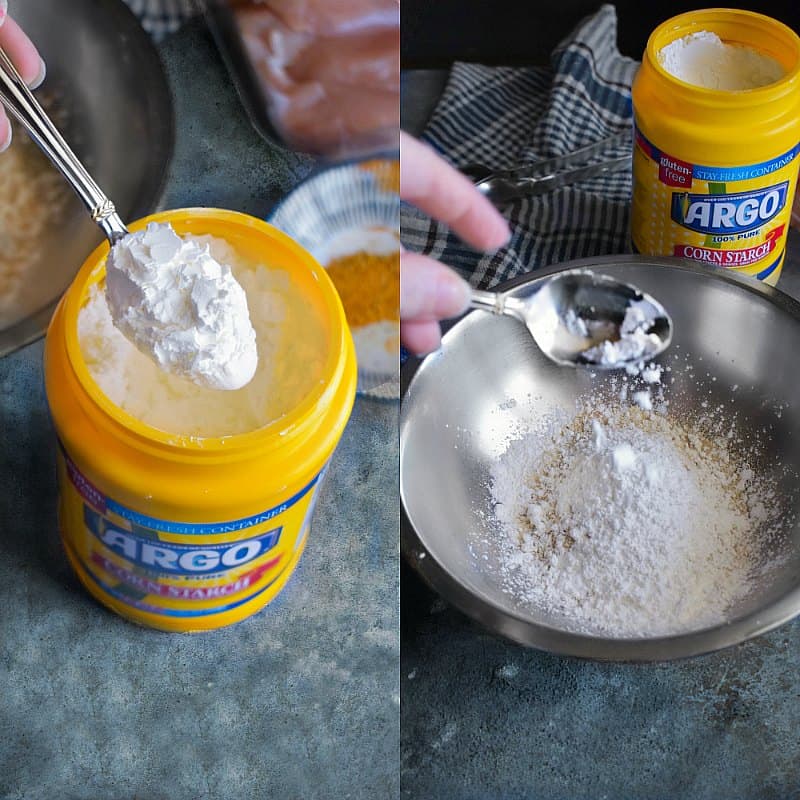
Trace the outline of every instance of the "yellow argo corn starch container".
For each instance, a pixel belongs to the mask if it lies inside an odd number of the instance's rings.
[[[632,244],[637,251],[645,254],[677,256],[751,275],[774,285],[780,276],[800,157],[800,37],[779,21],[756,13],[730,9],[710,9],[681,14],[660,25],[650,36],[640,69],[633,84],[635,135],[633,166]],[[658,52],[672,41],[701,30],[715,33],[726,43],[748,46],[777,60],[786,72],[782,79],[766,87],[737,92],[703,89],[684,82],[667,73],[658,62]]]
[[[347,423],[355,397],[356,363],[352,341],[339,298],[324,270],[297,244],[269,224],[241,214],[209,209],[193,209],[156,214],[131,226],[136,231],[151,221],[170,222],[179,234],[210,234],[229,241],[244,258],[289,271],[324,318],[329,347],[322,380],[294,410],[262,429],[217,439],[171,435],[147,426],[112,403],[94,383],[81,354],[77,329],[78,315],[91,285],[103,279],[108,245],[101,245],[88,259],[57,308],[48,332],[45,349],[46,391],[58,439],[59,520],[62,539],[69,560],[88,591],[109,608],[135,622],[168,631],[197,631],[232,624],[258,611],[278,593],[297,564],[305,544],[322,475]]]

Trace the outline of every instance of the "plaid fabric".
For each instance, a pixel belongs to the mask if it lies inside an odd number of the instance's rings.
[[[476,161],[495,168],[562,155],[631,127],[632,115],[630,88],[638,63],[620,55],[616,45],[616,10],[607,4],[581,24],[552,54],[550,68],[496,68],[460,63],[453,67],[446,89],[422,138],[457,167]],[[402,242],[408,249],[423,252],[456,268],[473,285],[486,288],[535,268],[575,258],[627,251],[631,176],[629,168],[544,194],[517,200],[504,211],[514,232],[509,246],[493,254],[477,254],[442,226],[404,203],[401,213]],[[608,157],[622,156],[629,147],[608,150]]]
[[[126,0],[127,4],[140,19],[144,28],[156,41],[168,34],[177,31],[184,21],[196,13],[195,0]]]

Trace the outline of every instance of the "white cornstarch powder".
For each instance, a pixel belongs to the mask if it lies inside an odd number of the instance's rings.
[[[499,564],[503,589],[522,603],[561,617],[573,630],[616,637],[669,635],[720,623],[731,606],[747,595],[780,523],[778,504],[726,435],[706,435],[686,421],[653,410],[649,394],[646,401],[633,406],[616,400],[586,402],[572,412],[558,412],[541,427],[512,442],[494,466],[490,485],[498,529],[489,543]],[[658,369],[646,367],[646,378],[653,382]]]
[[[161,369],[212,389],[235,390],[247,384],[255,374],[258,358],[255,333],[251,324],[245,292],[233,275],[229,266],[216,260],[207,247],[194,240],[180,238],[169,224],[151,223],[144,230],[128,235],[113,244],[107,260],[106,290],[108,306],[115,325],[138,349],[153,360]]]
[[[78,318],[78,333],[82,354],[93,379],[112,402],[145,423],[168,433],[202,437],[223,436],[252,431],[280,418],[299,403],[320,380],[329,347],[324,323],[301,289],[286,271],[247,262],[226,241],[210,236],[193,236],[185,238],[196,250],[207,252],[216,262],[228,265],[246,297],[258,356],[254,376],[244,387],[234,391],[220,391],[164,370],[150,357],[139,350],[114,324],[102,283],[93,286]]]
[[[658,57],[661,66],[673,76],[687,83],[703,88],[727,91],[741,91],[762,87],[780,80],[785,73],[783,67],[773,58],[752,48],[742,45],[724,43],[714,32],[700,31],[675,40],[660,50]]]
[[[606,340],[582,353],[583,358],[588,362],[608,367],[617,367],[628,363],[641,361],[655,355],[661,349],[661,341],[656,334],[647,332],[652,329],[656,319],[657,310],[651,303],[644,301],[630,303],[626,310],[620,329],[620,338],[614,341]]]

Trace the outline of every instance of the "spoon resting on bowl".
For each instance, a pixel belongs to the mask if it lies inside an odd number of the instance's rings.
[[[672,340],[673,324],[670,316],[658,301],[631,285],[588,270],[569,270],[551,277],[532,296],[516,297],[513,292],[500,293],[472,290],[471,307],[514,317],[526,325],[536,343],[546,356],[561,366],[587,365],[603,369],[617,368],[654,358],[666,350]]]

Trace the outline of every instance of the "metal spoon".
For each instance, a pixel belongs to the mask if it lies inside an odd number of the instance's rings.
[[[4,51],[0,48],[0,100],[12,116],[24,127],[31,137],[62,174],[77,194],[112,245],[119,239],[129,234],[127,228],[117,213],[113,203],[100,188],[65,141],[48,116],[31,92]]]
[[[472,179],[475,186],[494,204],[501,205],[520,197],[541,194],[570,184],[629,166],[631,159],[630,154],[593,163],[587,163],[609,150],[630,145],[632,131],[626,130],[568,153],[543,160],[520,164],[508,169],[493,169],[481,163],[471,163],[461,168],[462,172]]]
[[[542,194],[575,183],[629,166],[631,161],[630,154],[626,156],[562,172],[557,172],[538,176],[510,177],[494,174],[475,182],[475,187],[495,205],[503,205],[517,198]]]
[[[668,347],[672,339],[673,324],[669,315],[660,303],[634,286],[588,270],[571,270],[556,275],[548,280],[532,296],[516,297],[512,292],[502,293],[472,290],[471,307],[514,317],[525,324],[542,352],[555,363],[564,366],[590,365],[600,369],[621,367],[626,364],[656,357]],[[604,342],[619,342],[629,335],[623,324],[633,308],[647,321],[640,332],[648,341],[646,351],[634,356],[623,351],[610,363],[604,363],[599,352]]]

